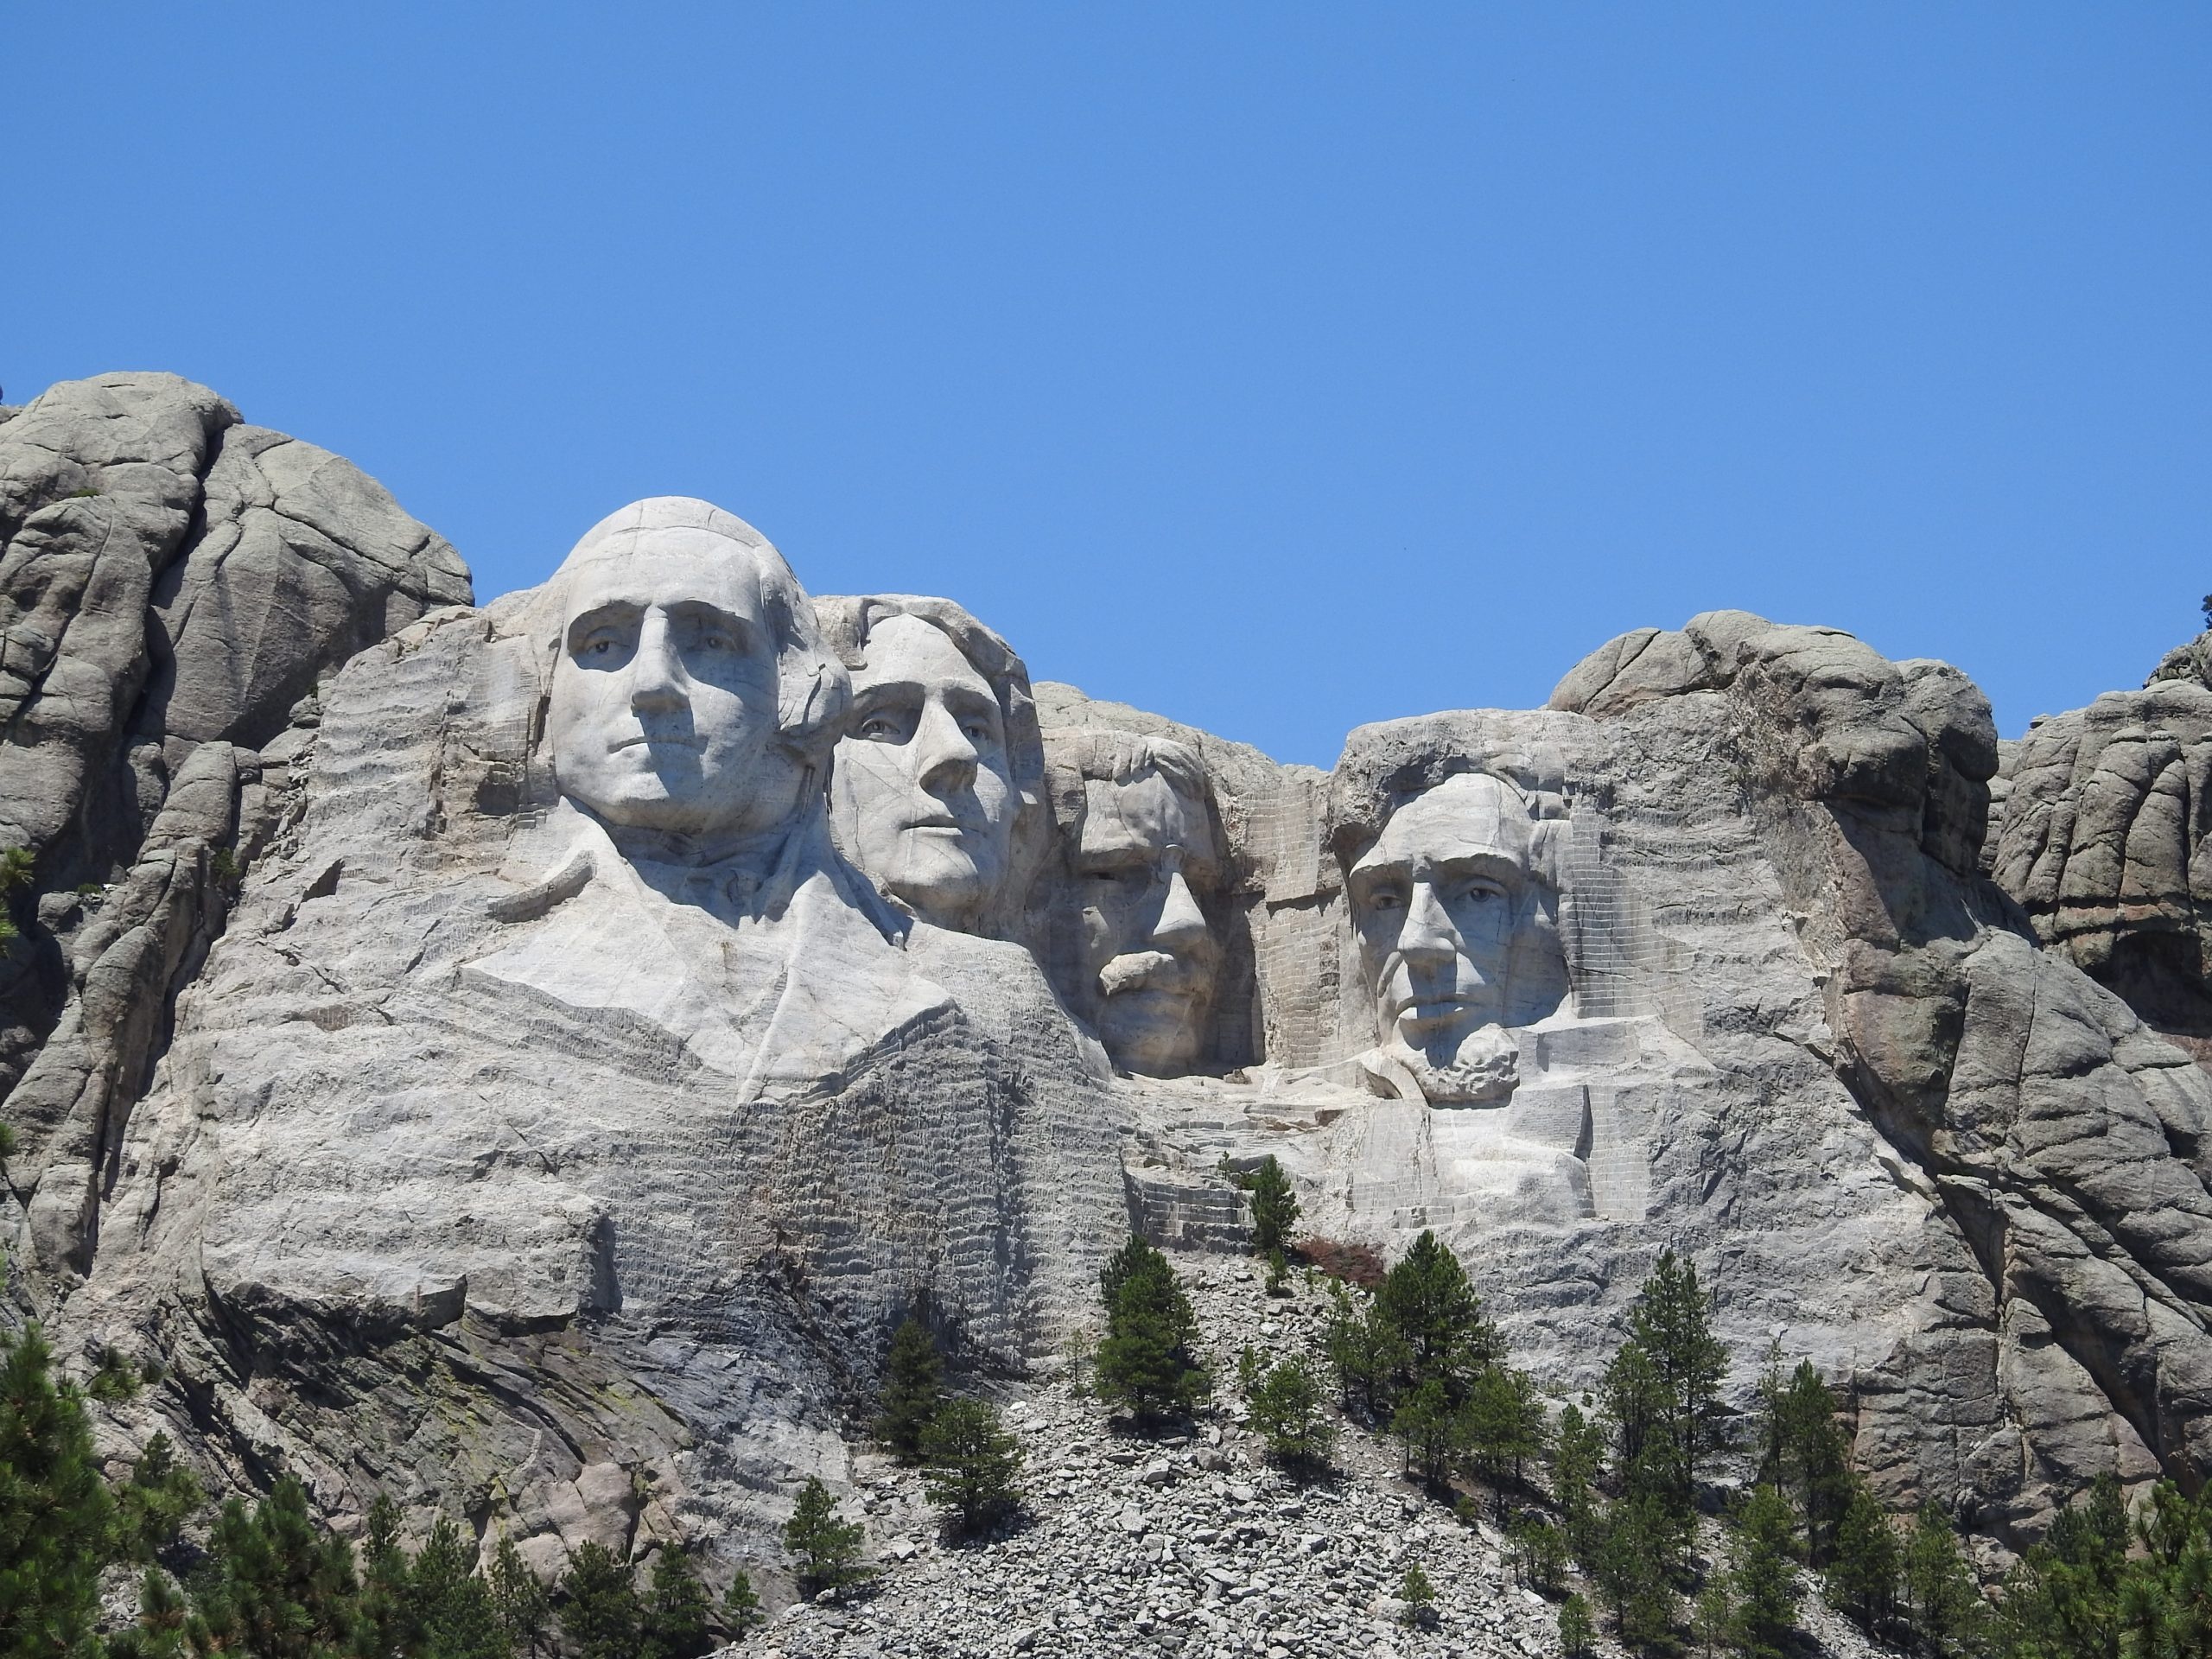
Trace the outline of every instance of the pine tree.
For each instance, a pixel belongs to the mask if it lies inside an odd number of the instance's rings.
[[[371,1506],[362,1554],[362,1583],[358,1611],[362,1630],[359,1641],[368,1652],[378,1655],[417,1652],[426,1638],[410,1581],[410,1561],[400,1540],[401,1517],[397,1505],[388,1495],[379,1494]]]
[[[1604,1432],[1572,1402],[1562,1409],[1553,1447],[1550,1472],[1553,1500],[1562,1518],[1570,1548],[1578,1558],[1588,1560],[1595,1544],[1597,1516],[1596,1484],[1602,1468]]]
[[[713,1610],[709,1595],[685,1554],[673,1545],[664,1545],[656,1555],[644,1601],[644,1638],[640,1650],[645,1659],[698,1659],[715,1646],[708,1630]]]
[[[1166,1256],[1135,1234],[1101,1274],[1108,1333],[1100,1346],[1096,1366],[1099,1395],[1109,1403],[1125,1406],[1141,1421],[1153,1421],[1192,1408],[1206,1398],[1211,1384],[1198,1355],[1198,1322]]]
[[[114,1507],[98,1466],[81,1397],[75,1387],[52,1379],[50,1351],[35,1324],[0,1351],[0,1653],[70,1655],[90,1651],[99,1573],[111,1555]]]
[[[1754,1488],[1737,1520],[1732,1537],[1728,1583],[1733,1606],[1732,1643],[1747,1659],[1781,1659],[1787,1637],[1796,1624],[1797,1606],[1795,1576],[1795,1518],[1787,1502],[1774,1486],[1762,1483]]]
[[[923,1434],[924,1485],[931,1502],[948,1510],[959,1530],[973,1532],[1015,1512],[1022,1497],[1018,1478],[1025,1454],[1018,1440],[1001,1427],[997,1412],[980,1400],[954,1399],[942,1408]]]
[[[1369,1297],[1364,1307],[1341,1280],[1327,1281],[1331,1304],[1319,1340],[1322,1354],[1338,1385],[1340,1406],[1346,1411],[1380,1412],[1387,1396],[1391,1378],[1410,1360],[1402,1343],[1382,1319]]]
[[[1842,1514],[1836,1528],[1834,1553],[1824,1574],[1824,1599],[1869,1632],[1878,1636],[1896,1620],[1902,1558],[1897,1535],[1889,1517],[1864,1480],[1853,1472],[1847,1478]]]
[[[912,1465],[921,1461],[921,1435],[943,1402],[942,1363],[929,1328],[910,1313],[897,1328],[888,1351],[874,1434],[901,1463]]]
[[[645,1639],[645,1609],[637,1592],[631,1563],[595,1541],[587,1541],[576,1548],[557,1587],[560,1627],[579,1659],[639,1659]]]
[[[1592,1579],[1606,1597],[1622,1641],[1637,1648],[1662,1647],[1671,1643],[1680,1602],[1673,1582],[1681,1564],[1682,1527],[1660,1498],[1649,1493],[1628,1494],[1606,1507],[1590,1563]]]
[[[207,1544],[207,1561],[194,1579],[192,1596],[195,1621],[206,1627],[211,1645],[224,1651],[245,1651],[257,1659],[334,1659],[364,1639],[358,1576],[351,1545],[319,1527],[310,1514],[303,1485],[287,1476],[251,1510],[238,1499],[228,1500],[219,1510]]]
[[[114,1541],[118,1557],[143,1560],[175,1536],[181,1523],[200,1508],[206,1496],[196,1479],[176,1462],[173,1446],[165,1433],[156,1432],[149,1440],[127,1483],[115,1492]]]
[[[1447,1478],[1459,1422],[1440,1379],[1430,1377],[1400,1398],[1391,1418],[1390,1433],[1404,1445],[1407,1473],[1419,1471],[1426,1481],[1440,1486]]]
[[[489,1591],[496,1616],[511,1650],[521,1659],[544,1654],[552,1616],[551,1597],[543,1583],[524,1561],[511,1537],[502,1536],[495,1550],[488,1574]]]
[[[858,1560],[864,1532],[861,1525],[838,1520],[836,1502],[818,1478],[810,1476],[783,1530],[786,1546],[797,1558],[798,1582],[804,1593],[837,1592],[868,1574]]]
[[[1321,1382],[1304,1359],[1294,1358],[1278,1363],[1258,1378],[1248,1394],[1249,1426],[1262,1438],[1270,1457],[1294,1470],[1309,1470],[1326,1465],[1335,1429],[1325,1411]]]
[[[1904,1547],[1903,1578],[1910,1598],[1913,1623],[1924,1644],[1936,1655],[1956,1654],[1973,1646],[1979,1637],[1986,1608],[1948,1518],[1933,1500],[1923,1503]],[[2109,1645],[2083,1646],[2072,1649],[2086,1659],[2094,1651],[2108,1659],[2117,1656],[2116,1592],[2119,1557],[2124,1557],[2126,1541],[2124,1512],[2120,1516],[2118,1554],[2112,1562],[2112,1592],[2106,1594],[2099,1620],[2110,1625]]]
[[[1277,1158],[1269,1154],[1252,1172],[1237,1179],[1237,1184],[1248,1194],[1252,1224],[1253,1254],[1272,1260],[1287,1253],[1300,1210],[1300,1202]]]
[[[1692,1606],[1691,1628],[1696,1644],[1702,1652],[1710,1656],[1733,1640],[1735,1609],[1728,1591],[1726,1574],[1715,1573],[1700,1588]]]
[[[741,1638],[750,1630],[765,1621],[766,1615],[762,1602],[747,1572],[741,1568],[735,1573],[729,1590],[723,1599],[721,1612],[724,1624],[734,1637]]]
[[[1406,1605],[1405,1622],[1410,1625],[1419,1625],[1427,1618],[1435,1594],[1434,1586],[1418,1561],[1408,1563],[1402,1575],[1400,1586],[1400,1597]]]
[[[1503,1344],[1494,1327],[1482,1315],[1481,1306],[1458,1258],[1426,1230],[1391,1269],[1375,1295],[1374,1308],[1378,1321],[1403,1345],[1404,1357],[1396,1383],[1408,1392],[1433,1380],[1443,1389],[1448,1404],[1456,1406],[1473,1376],[1503,1357]]]
[[[1786,1378],[1781,1374],[1778,1353],[1770,1350],[1768,1369],[1762,1378],[1761,1478],[1779,1485],[1792,1497],[1805,1522],[1808,1560],[1815,1567],[1825,1567],[1836,1547],[1836,1532],[1852,1491],[1847,1440],[1837,1420],[1834,1396],[1810,1363],[1802,1363]]]
[[[1460,1409],[1457,1437],[1478,1477],[1493,1488],[1502,1516],[1507,1484],[1522,1484],[1527,1460],[1541,1455],[1545,1446],[1546,1413],[1533,1377],[1509,1366],[1493,1365],[1476,1375]]]
[[[407,1570],[405,1587],[418,1633],[418,1645],[404,1650],[430,1659],[510,1659],[516,1650],[502,1624],[490,1586],[475,1573],[476,1544],[450,1517],[440,1516]]]
[[[1672,1473],[1685,1492],[1694,1492],[1701,1457],[1718,1444],[1721,1385],[1726,1375],[1728,1353],[1712,1332],[1712,1296],[1700,1286],[1694,1266],[1668,1249],[1642,1286],[1630,1313],[1630,1343],[1646,1356],[1655,1376],[1656,1418],[1649,1427],[1668,1440]]]
[[[1558,1630],[1562,1659],[1587,1659],[1594,1646],[1595,1633],[1587,1601],[1578,1592],[1568,1595],[1560,1605],[1558,1617]]]

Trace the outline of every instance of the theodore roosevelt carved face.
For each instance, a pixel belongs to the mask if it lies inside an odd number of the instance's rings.
[[[842,701],[843,674],[817,650],[802,595],[779,553],[747,525],[704,502],[663,497],[625,509],[588,533],[550,584],[559,625],[547,710],[547,736],[561,792],[613,830],[644,833],[700,856],[717,856],[786,823],[810,788],[826,720]]]
[[[1110,1057],[1126,1071],[1173,1077],[1190,1069],[1203,1052],[1223,952],[1201,904],[1220,884],[1220,867],[1202,763],[1182,744],[1123,733],[1081,733],[1055,763],[1070,775],[1056,780],[1055,793],[1079,916],[1080,963],[1090,1016]]]
[[[1466,773],[1452,777],[1401,804],[1347,876],[1364,975],[1383,1051],[1410,1071],[1430,1103],[1469,1103],[1510,1096],[1515,1081],[1515,1050],[1503,1028],[1533,1022],[1556,1010],[1567,992],[1567,976],[1554,918],[1556,895],[1534,854],[1536,826],[1519,791],[1492,775]]]
[[[959,931],[977,932],[1001,897],[1011,871],[1013,829],[1020,798],[1014,778],[1008,714],[1000,691],[944,625],[925,616],[889,608],[896,601],[858,601],[851,713],[836,753],[831,785],[831,821],[840,849],[885,893],[924,919]]]

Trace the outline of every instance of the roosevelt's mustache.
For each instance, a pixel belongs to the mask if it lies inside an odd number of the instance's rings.
[[[1115,957],[1098,970],[1097,979],[1102,994],[1109,996],[1129,991],[1145,990],[1186,994],[1203,992],[1211,982],[1211,967],[1205,962],[1159,951],[1142,951]]]

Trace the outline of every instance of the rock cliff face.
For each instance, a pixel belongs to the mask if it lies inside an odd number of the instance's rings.
[[[82,1270],[92,1246],[101,1182],[180,990],[220,924],[228,879],[270,823],[264,761],[282,776],[290,728],[312,726],[317,677],[431,607],[470,601],[468,573],[449,545],[402,512],[375,481],[330,453],[249,424],[215,394],[169,375],[124,374],[60,385],[0,423],[0,842],[34,856],[35,911],[20,917],[25,939],[0,963],[0,1090],[22,1148],[9,1173],[51,1267]]]
[[[1770,1340],[1815,1360],[1854,1404],[1859,1456],[1891,1498],[1953,1503],[1998,1547],[2019,1545],[2096,1474],[2200,1476],[2212,1459],[2212,1214],[2204,1142],[2212,1081],[2142,1020],[2184,1030],[2197,926],[2189,875],[2202,689],[2164,686],[2041,726],[2013,759],[1991,880],[1983,864],[1999,747],[1980,694],[1945,664],[1887,662],[1846,635],[1725,612],[1616,639],[1573,671],[1542,711],[1457,711],[1358,728],[1329,774],[1028,677],[1007,644],[952,603],[894,594],[811,603],[758,531],[701,502],[640,502],[589,532],[545,587],[472,609],[459,561],[345,462],[248,427],[210,393],[157,376],[65,385],[0,424],[3,836],[37,855],[7,969],[13,1294],[72,1348],[160,1359],[168,1380],[108,1427],[124,1440],[164,1426],[227,1482],[300,1471],[329,1513],[357,1517],[377,1493],[517,1531],[545,1566],[588,1537],[639,1550],[677,1538],[776,1579],[771,1530],[800,1476],[849,1477],[848,1441],[895,1321],[918,1311],[974,1372],[1037,1371],[1091,1315],[1096,1265],[1132,1224],[1173,1244],[1234,1247],[1243,1216],[1219,1167],[1275,1154],[1294,1175],[1314,1230],[1395,1250],[1428,1228],[1458,1249],[1523,1362],[1572,1388],[1593,1382],[1637,1285],[1662,1248],[1688,1250],[1715,1287],[1742,1402]]]

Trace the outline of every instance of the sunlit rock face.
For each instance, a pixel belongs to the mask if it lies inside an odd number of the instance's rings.
[[[1446,712],[1357,728],[1327,773],[1046,681],[955,601],[899,594],[817,601],[761,533],[705,501],[641,500],[544,554],[545,585],[475,609],[452,554],[345,464],[251,429],[185,383],[123,376],[55,392],[0,423],[0,582],[10,686],[0,818],[39,855],[9,962],[11,1293],[75,1354],[106,1347],[162,1363],[166,1379],[106,1426],[124,1441],[166,1427],[212,1479],[245,1487],[296,1470],[332,1516],[357,1518],[378,1493],[511,1531],[548,1567],[587,1538],[639,1550],[675,1540],[781,1585],[774,1529],[806,1474],[838,1481],[895,1324],[918,1312],[972,1371],[1033,1368],[1095,1315],[1096,1268],[1134,1226],[1166,1243],[1237,1248],[1242,1210],[1221,1169],[1278,1157],[1315,1233],[1395,1251],[1431,1230],[1459,1253],[1524,1363],[1571,1388],[1593,1382],[1659,1250],[1688,1251],[1713,1287],[1741,1404],[1770,1340],[1816,1363],[1853,1402],[1859,1454],[1885,1496],[1952,1503],[1997,1544],[2020,1544],[2096,1474],[2198,1473],[2212,1453],[2212,1240],[2203,1074],[2062,953],[2158,923],[2139,893],[2181,892],[2161,741],[2190,751],[2183,701],[2139,710],[2167,739],[2050,721],[2001,777],[1986,702],[1954,669],[1885,660],[1847,635],[1721,612],[1612,641],[1570,672],[1545,710]],[[211,657],[194,653],[256,563],[310,595]],[[1994,864],[2020,904],[1982,873],[1993,781],[2010,783]],[[2105,814],[2101,776],[2147,779]]]

